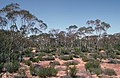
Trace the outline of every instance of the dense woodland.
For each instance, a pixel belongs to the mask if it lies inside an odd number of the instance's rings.
[[[79,57],[86,58],[87,53],[92,54],[92,53],[96,54],[91,56],[95,59],[100,58],[98,59],[107,58],[120,58],[120,57],[116,56],[120,54],[120,33],[109,34],[107,31],[110,29],[108,28],[112,28],[112,26],[106,22],[103,21],[98,19],[94,20],[86,20],[86,26],[75,26],[77,25],[65,26],[67,27],[65,31],[63,31],[59,29],[52,29],[48,31],[50,32],[43,33],[42,31],[46,29],[47,27],[47,23],[45,23],[41,20],[28,11],[20,8],[20,5],[16,3],[14,3],[7,5],[0,9],[0,72],[3,72],[3,68],[5,68],[6,67],[5,73],[7,71],[12,72],[16,71],[18,68],[10,70],[11,69],[7,68],[7,65],[9,66],[12,64],[18,64],[18,63],[23,61],[23,57],[25,56],[29,56],[32,58],[37,55],[41,54],[56,55],[58,56],[66,54],[69,55],[73,55],[74,53],[74,57]],[[101,55],[100,56],[99,51],[104,50],[106,53],[105,57]],[[29,52],[32,51],[32,48],[36,48],[37,52],[37,54],[33,54]],[[47,77],[45,76],[44,76],[42,77]]]

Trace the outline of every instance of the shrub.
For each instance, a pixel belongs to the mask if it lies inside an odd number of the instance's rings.
[[[69,73],[72,78],[75,78],[76,77],[77,69],[75,66],[74,67],[70,67],[69,70],[70,70]]]
[[[3,68],[3,64],[1,62],[0,67],[0,73],[1,73]]]
[[[31,48],[27,48],[26,50],[22,52],[22,56],[23,55],[27,57],[32,57],[36,55],[32,52],[31,53],[32,49]]]
[[[120,61],[116,60],[111,60],[107,63],[119,64],[120,64]]]
[[[37,58],[31,58],[29,59],[33,62],[39,62],[39,59]]]
[[[94,53],[95,54],[90,54],[91,57],[95,59],[96,59],[100,56],[98,54]]]
[[[115,71],[112,69],[107,68],[105,69],[104,69],[103,73],[106,75],[112,76],[113,75],[117,75]]]
[[[24,64],[30,66],[31,65],[31,61],[29,60],[25,60],[22,62],[26,63]]]
[[[60,56],[60,59],[65,60],[72,60],[74,58],[71,56]]]
[[[39,56],[37,57],[40,61],[44,61],[43,57],[42,59],[43,56]]]
[[[30,67],[30,74],[32,75],[36,75],[36,71],[34,65],[31,64]]]
[[[80,57],[84,57],[86,55],[82,52],[80,52]]]
[[[55,68],[51,67],[46,67],[48,68],[39,68],[37,72],[36,72],[39,77],[44,77],[42,78],[49,77],[56,76],[58,72]]]
[[[82,56],[82,60],[85,62],[88,62],[89,60],[89,58],[85,56],[83,58]]]
[[[85,65],[86,69],[93,68],[99,68],[100,66],[100,62],[95,60],[94,60],[87,62]]]
[[[28,78],[25,76],[20,76],[22,75],[18,76],[14,76],[13,78]]]
[[[46,68],[47,72],[47,76],[49,77],[54,76],[56,76],[58,72],[58,70],[52,67],[48,67]]]
[[[14,72],[16,72],[20,66],[18,62],[8,62],[4,64],[4,66],[6,70],[7,71],[11,73]]]
[[[50,62],[50,65],[56,66],[54,65],[59,65],[61,64],[57,61],[52,61],[54,62]]]
[[[85,64],[85,68],[91,72],[92,73],[94,73],[98,75],[102,73],[101,72],[100,62],[95,60],[94,61],[90,61]]]
[[[60,78],[72,78],[69,76],[63,76]]]
[[[61,54],[69,54],[69,52],[67,50],[61,49]]]
[[[83,58],[82,56],[82,60],[85,62],[88,62],[90,60],[88,58],[84,56]]]
[[[120,55],[120,51],[116,51],[116,55]]]
[[[46,56],[48,57],[42,58],[47,61],[51,60],[55,60],[55,58],[51,56]]]
[[[25,73],[25,69],[20,69],[18,72],[19,75],[17,76],[13,76],[16,78],[27,78],[26,74]]]
[[[102,72],[101,68],[90,68],[89,71],[93,74],[97,74],[98,75],[102,73]]]
[[[44,52],[40,52],[36,54],[38,54],[38,56],[45,56],[45,53]]]
[[[64,63],[63,65],[67,65],[65,66],[72,65],[76,65],[80,63],[76,60],[72,60],[74,61],[69,61]]]

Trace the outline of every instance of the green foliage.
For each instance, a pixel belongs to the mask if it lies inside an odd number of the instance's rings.
[[[96,53],[92,54],[90,54],[91,57],[95,59],[99,58],[99,55]]]
[[[44,52],[40,52],[36,54],[38,54],[38,56],[45,56],[45,53]]]
[[[73,58],[73,57],[69,55],[70,56],[60,56],[60,59],[65,60],[72,60]]]
[[[47,61],[51,60],[55,60],[56,59],[52,56],[48,56],[44,58],[43,59]]]
[[[32,75],[36,75],[36,71],[34,65],[31,64],[30,67],[30,74]]]
[[[52,61],[54,62],[50,62],[50,64],[51,66],[60,65],[59,61]]]
[[[69,73],[72,78],[75,78],[76,76],[77,71],[78,71],[76,67],[74,66],[75,67],[70,67],[69,70],[70,70]]]
[[[68,50],[62,49],[61,50],[61,54],[69,54],[70,52]]]
[[[36,55],[32,52],[31,53],[31,48],[27,48],[26,50],[22,52],[22,55],[28,57],[32,57]]]
[[[69,65],[78,65],[80,63],[76,60],[72,60],[74,61],[68,61],[63,64],[64,65],[68,66]]]
[[[32,75],[36,75],[40,77],[46,78],[47,77],[52,77],[53,75],[53,77],[57,75],[58,71],[58,70],[53,67],[45,67],[47,68],[41,67],[35,67],[35,65],[31,65],[30,68],[30,72]]]
[[[30,60],[25,60],[22,62],[26,64],[25,65],[31,66],[30,65],[32,64]]]
[[[84,62],[88,62],[89,60],[90,59],[86,56],[83,56],[82,59]]]
[[[14,76],[13,78],[28,78],[25,76],[20,76],[22,75],[18,76]]]
[[[116,55],[120,55],[120,51],[116,51],[116,53],[115,51]]]
[[[85,65],[86,69],[93,68],[99,68],[100,66],[100,62],[95,60],[93,61],[88,61]]]
[[[0,74],[2,71],[3,67],[3,63],[0,63]]]
[[[118,60],[111,59],[108,63],[119,64],[120,64],[120,61]]]
[[[39,59],[37,58],[33,58],[35,57],[29,59],[33,62],[39,62]]]
[[[37,57],[40,61],[44,61],[43,57],[42,59],[43,56],[39,56]]]
[[[98,75],[101,74],[102,71],[100,66],[100,62],[95,60],[91,61],[89,61],[85,64],[85,68],[91,72],[92,73],[94,73]]]
[[[112,76],[113,75],[117,75],[115,71],[112,69],[107,68],[105,69],[104,69],[103,73],[106,75]]]
[[[14,78],[27,78],[26,73],[25,75],[25,70],[24,69],[20,69],[18,72],[19,75],[15,75]]]
[[[40,77],[51,77],[54,76],[52,77],[56,76],[58,71],[54,68],[52,67],[49,67],[45,68],[39,68],[37,72],[35,73]]]
[[[94,74],[100,75],[102,72],[101,68],[90,68],[89,71]]]
[[[116,44],[118,45],[114,45],[114,48],[120,51],[120,44]]]
[[[16,72],[20,66],[18,62],[8,62],[4,64],[4,68],[7,69],[5,70],[11,73],[14,72]]]

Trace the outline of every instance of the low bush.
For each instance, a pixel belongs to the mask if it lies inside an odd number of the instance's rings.
[[[50,62],[50,65],[55,66],[55,65],[59,65],[61,64],[57,61],[52,61],[54,62]]]
[[[51,76],[55,77],[56,76],[58,72],[57,69],[56,69],[52,67],[49,67],[45,68],[39,68],[37,72],[36,72],[39,77],[44,77],[42,78],[49,77],[53,77]]]
[[[4,68],[7,69],[5,70],[11,73],[14,72],[16,72],[20,66],[18,62],[8,62],[4,64]]]
[[[36,75],[42,78],[51,77],[53,76],[54,77],[57,75],[58,71],[58,70],[53,67],[45,67],[47,68],[41,67],[36,66],[38,67],[34,66],[36,65],[31,65],[30,68],[30,72],[31,74],[36,76]]]
[[[34,65],[31,64],[29,70],[30,70],[30,74],[34,76],[35,74],[36,76],[36,71]]]
[[[40,52],[36,54],[38,54],[38,56],[45,56],[45,53],[44,52]]]
[[[13,78],[28,78],[25,76],[20,76],[22,75],[18,76],[14,76]]]
[[[112,76],[113,75],[117,75],[115,71],[112,69],[107,68],[105,69],[104,69],[103,73],[106,75]]]
[[[69,74],[72,78],[76,78],[76,74],[78,70],[77,69],[75,66],[74,67],[70,67],[69,70]]]
[[[120,51],[116,51],[116,55],[120,55]]]
[[[56,59],[52,56],[48,56],[42,59],[48,61],[50,60],[54,60]]]
[[[43,57],[42,59],[43,56],[39,56],[37,57],[40,61],[44,61]]]
[[[33,62],[39,62],[39,59],[37,58],[31,58],[29,59]]]
[[[100,66],[100,62],[95,60],[91,61],[90,61],[85,64],[85,68],[91,72],[89,73],[97,74],[98,75],[102,73],[101,67]]]
[[[70,52],[66,50],[62,49],[61,50],[61,54],[69,54]]]
[[[98,75],[102,73],[102,69],[100,68],[90,68],[89,70],[91,74],[97,74]]]
[[[116,60],[112,60],[114,59],[111,60],[107,63],[119,64],[120,64],[120,61]]]
[[[17,76],[14,77],[16,78],[27,78],[26,74],[25,73],[25,69],[20,69],[18,72],[19,75]]]
[[[88,62],[90,60],[87,56],[83,56],[85,57],[82,57],[82,59],[84,62]]]
[[[71,56],[60,56],[60,59],[63,60],[72,60],[74,58]]]
[[[31,65],[31,61],[29,60],[24,60],[23,63],[26,63],[24,64],[30,66]]]
[[[99,58],[99,55],[96,53],[92,54],[90,54],[91,57],[95,59]]]
[[[0,73],[1,73],[3,68],[3,64],[1,62],[0,67]]]
[[[78,65],[80,63],[76,60],[72,60],[74,61],[69,61],[64,63],[63,65],[67,65],[65,66],[72,65]]]

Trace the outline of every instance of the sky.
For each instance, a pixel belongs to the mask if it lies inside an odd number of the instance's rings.
[[[87,26],[86,23],[87,20],[93,20],[100,19],[100,20],[110,24],[111,26],[111,27],[108,31],[108,33],[116,33],[120,32],[120,0],[0,0],[0,8],[1,8],[8,4],[12,3],[16,3],[20,4],[21,9],[24,9],[29,10],[29,11],[40,19],[44,21],[48,26],[48,29],[45,31],[47,31],[54,28],[57,29],[65,30],[67,28],[71,25],[77,25],[78,27]]]

